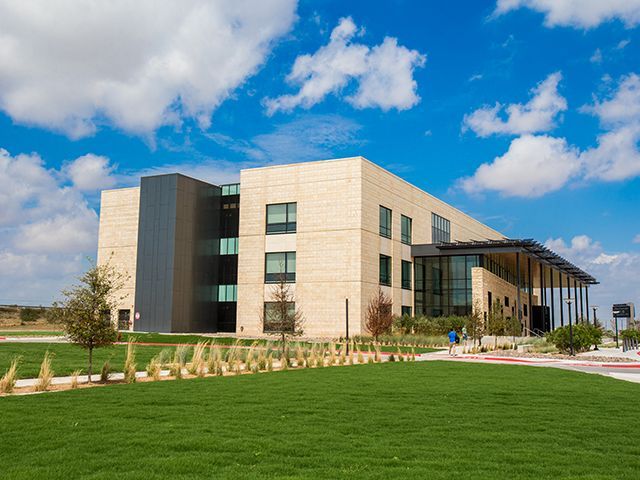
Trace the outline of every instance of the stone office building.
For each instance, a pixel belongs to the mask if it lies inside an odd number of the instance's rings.
[[[505,316],[519,318],[524,331],[545,330],[579,319],[588,320],[588,287],[598,282],[590,275],[533,240],[507,239],[500,233],[363,158],[348,158],[241,170],[240,184],[216,185],[177,174],[142,177],[140,187],[102,191],[97,263],[109,262],[130,276],[115,317],[121,328],[162,332],[234,332],[244,335],[263,335],[261,317],[269,309],[275,281],[283,274],[305,319],[306,336],[335,337],[345,334],[345,299],[349,299],[350,334],[364,333],[364,317],[368,301],[380,287],[392,298],[394,315],[469,315],[475,307],[486,315],[494,301],[500,300]],[[572,305],[561,300],[571,296]]]

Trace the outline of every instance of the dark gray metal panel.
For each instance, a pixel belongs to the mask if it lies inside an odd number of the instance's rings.
[[[218,330],[214,298],[217,291],[218,252],[212,247],[219,238],[221,188],[178,174],[143,177],[141,187],[136,296],[136,310],[142,316],[134,324],[137,331],[178,332],[214,332]]]
[[[140,209],[136,277],[136,293],[135,310],[140,314],[140,318],[134,321],[136,331],[172,332],[173,275],[174,261],[177,181],[177,175],[163,175],[141,178]]]

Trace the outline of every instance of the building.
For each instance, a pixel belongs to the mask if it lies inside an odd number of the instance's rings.
[[[486,316],[492,305],[498,305],[505,317],[520,318],[523,330],[548,330],[573,318],[589,319],[588,288],[596,279],[533,240],[512,240],[360,156],[348,158],[241,170],[239,185],[214,185],[178,174],[142,177],[140,187],[102,191],[98,253],[98,263],[110,262],[130,276],[119,310],[113,313],[121,328],[165,332],[236,332],[243,335],[263,335],[261,317],[270,304],[274,282],[284,275],[305,318],[305,335],[332,338],[345,334],[345,299],[349,299],[350,334],[364,333],[364,316],[369,300],[380,287],[392,299],[394,315],[469,315],[475,308]],[[573,298],[573,314],[564,297]]]

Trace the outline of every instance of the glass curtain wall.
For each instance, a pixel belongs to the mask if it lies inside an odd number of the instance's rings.
[[[470,315],[472,311],[472,296],[471,269],[478,266],[482,266],[482,255],[462,255],[460,256],[420,257],[414,258],[415,310],[416,315],[422,315],[431,317],[457,315]]]

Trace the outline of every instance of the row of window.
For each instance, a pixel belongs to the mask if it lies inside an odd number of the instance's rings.
[[[384,237],[388,238],[392,238],[392,211],[384,206],[380,206],[379,214],[380,218],[379,234]],[[404,215],[401,215],[401,242],[410,245],[412,240],[412,219]]]
[[[222,185],[221,188],[221,192],[222,196],[234,195],[238,195],[240,192],[240,184],[229,184],[227,185]]]
[[[392,258],[389,256],[381,254],[379,262],[379,284],[386,286],[391,286],[392,272]],[[408,261],[402,260],[401,265],[401,288],[411,290],[412,280],[411,282],[412,272],[412,263]]]
[[[432,243],[450,242],[450,222],[449,220],[432,212]],[[381,205],[379,208],[379,234],[386,238],[392,238],[392,210]],[[404,215],[401,215],[401,242],[410,245],[412,242],[412,219]]]

